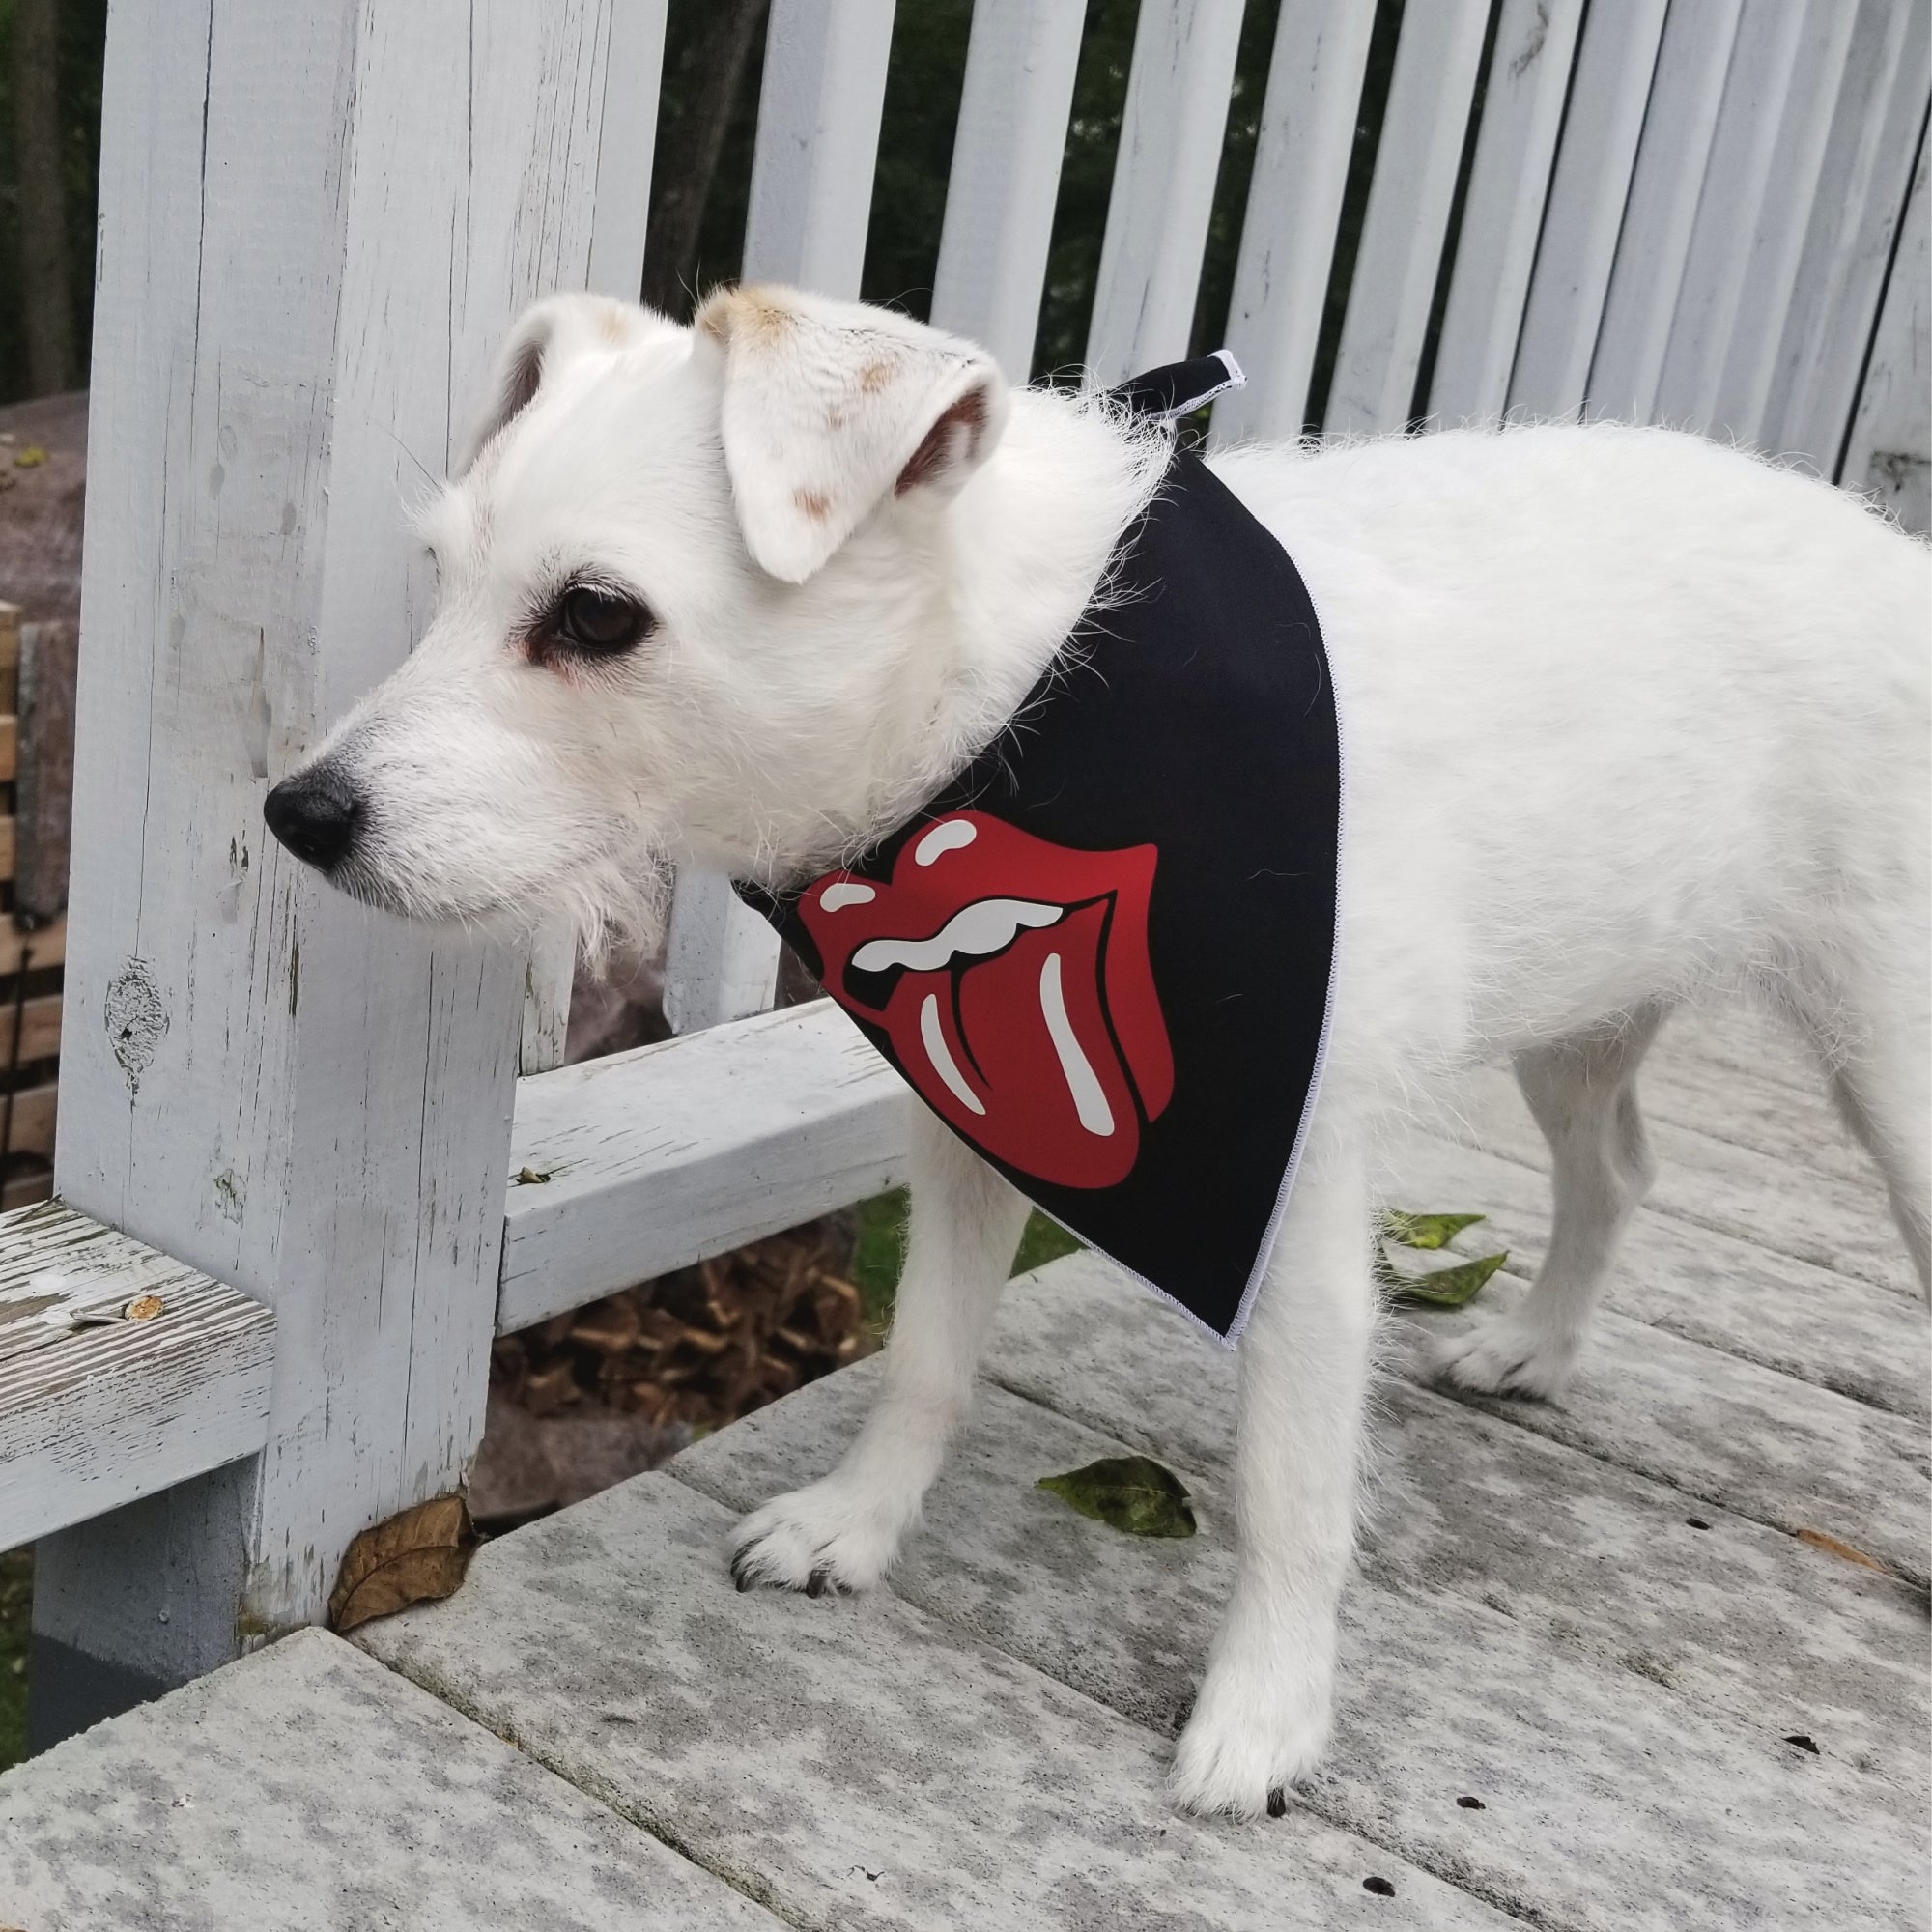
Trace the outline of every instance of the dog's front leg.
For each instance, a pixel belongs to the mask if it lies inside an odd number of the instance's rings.
[[[1350,1147],[1310,1150],[1294,1187],[1268,1273],[1240,1346],[1240,1414],[1235,1479],[1238,1574],[1194,1710],[1178,1747],[1171,1782],[1177,1799],[1196,1811],[1248,1816],[1283,1808],[1286,1788],[1311,1769],[1326,1745],[1331,1719],[1338,1601],[1352,1550],[1366,1394],[1378,1303],[1370,1271],[1368,1201],[1361,1155]]]
[[[878,1399],[858,1439],[830,1476],[762,1506],[740,1525],[731,1568],[741,1589],[764,1584],[820,1594],[827,1588],[860,1589],[876,1583],[889,1568],[970,1406],[978,1367],[1029,1209],[1023,1198],[943,1125],[918,1107],[910,1133],[911,1208],[906,1256]]]

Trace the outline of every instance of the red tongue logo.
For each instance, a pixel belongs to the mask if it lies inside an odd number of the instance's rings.
[[[1173,1094],[1173,1061],[1149,958],[1147,924],[1156,848],[1088,852],[1051,844],[980,811],[962,811],[938,820],[901,847],[890,884],[834,871],[813,882],[799,902],[803,920],[822,956],[825,988],[855,1016],[888,1033],[901,1069],[932,1109],[983,1151],[1037,1179],[1068,1187],[1107,1187],[1126,1178],[1137,1158],[1142,1122],[1159,1117]]]

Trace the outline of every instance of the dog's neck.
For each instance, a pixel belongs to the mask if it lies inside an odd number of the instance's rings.
[[[1166,433],[1136,429],[1104,405],[1044,391],[1017,392],[1002,441],[952,501],[908,510],[896,528],[855,538],[851,565],[870,578],[867,611],[888,629],[883,657],[889,668],[873,690],[865,769],[824,775],[839,806],[777,842],[775,877],[794,879],[883,838],[962,770],[1024,705],[1099,589],[1117,543],[1151,498],[1169,459]],[[906,576],[909,522],[918,568],[904,586],[884,584],[876,572]]]

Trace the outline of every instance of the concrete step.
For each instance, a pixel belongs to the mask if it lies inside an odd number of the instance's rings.
[[[310,1630],[67,1742],[0,1776],[0,1924],[45,1932],[767,1932],[778,1923],[761,1908],[482,1727],[335,1637]]]
[[[636,1480],[482,1548],[457,1597],[356,1632],[371,1653],[515,1739],[530,1755],[764,1898],[791,1923],[828,1928],[1008,1932],[1332,1928],[1497,1927],[1510,1921],[1489,1905],[1300,1806],[1265,1827],[1205,1822],[1175,1814],[1163,1791],[1165,1741],[1115,1710],[890,1591],[846,1601],[733,1590],[724,1560],[733,1512],[661,1471]],[[838,1399],[838,1376],[787,1401],[808,1411]],[[1117,1606],[1096,1591],[1090,1611],[1103,1625]],[[1364,1886],[1371,1877],[1394,1887],[1394,1900]]]

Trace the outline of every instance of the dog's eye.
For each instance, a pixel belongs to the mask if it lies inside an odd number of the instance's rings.
[[[592,655],[614,655],[635,646],[651,623],[651,616],[644,605],[632,598],[584,584],[568,589],[555,608],[552,624],[556,641],[574,650]]]

